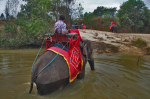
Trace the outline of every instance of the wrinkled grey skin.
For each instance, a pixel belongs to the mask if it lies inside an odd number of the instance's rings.
[[[117,33],[118,26],[117,25],[113,25],[112,27],[113,28],[109,30],[112,32]]]
[[[46,51],[45,53],[41,55],[35,63],[33,69],[33,71],[31,73],[31,82],[30,89],[29,93],[31,93],[33,87],[33,83],[36,83],[37,89],[39,95],[45,95],[55,91],[58,90],[62,89],[65,86],[69,84],[69,71],[68,66],[66,62],[62,56],[58,55],[56,59],[45,69],[36,77],[36,76],[41,70],[44,67],[57,55],[54,52],[50,51]],[[90,41],[86,40],[85,39],[84,43],[88,55],[87,55],[90,60],[88,62],[90,64],[91,70],[94,70],[94,61],[92,52],[93,50],[91,46],[91,45]],[[83,66],[82,73],[78,74],[77,79],[81,79],[84,78],[85,74],[85,66],[87,62],[85,59],[85,57],[83,55],[82,51],[81,51],[83,62]]]

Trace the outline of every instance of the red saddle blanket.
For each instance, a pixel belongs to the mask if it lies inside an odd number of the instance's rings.
[[[69,82],[71,82],[76,78],[78,74],[82,72],[82,68],[83,64],[82,57],[79,47],[80,38],[79,35],[77,39],[70,38],[70,40],[68,52],[64,50],[60,49],[62,48],[54,47],[49,48],[46,50],[50,50],[57,54],[59,53],[59,55],[63,56],[64,60],[65,59],[69,69],[69,77],[70,75],[69,80]]]

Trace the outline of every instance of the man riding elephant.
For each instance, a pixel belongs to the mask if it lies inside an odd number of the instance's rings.
[[[116,21],[113,22],[112,21],[109,27],[110,27],[110,32],[114,32],[117,33],[117,28],[118,28],[116,24]]]
[[[55,32],[60,33],[58,34],[63,34],[64,35],[68,33],[68,31],[66,29],[66,24],[64,23],[65,19],[65,16],[64,15],[60,15],[59,19],[60,20],[56,22],[54,26]]]
[[[65,16],[64,15],[60,15],[59,19],[60,20],[56,22],[54,26],[55,32],[57,32],[59,34],[63,34],[64,35],[68,33],[78,33],[78,37],[79,36],[81,41],[80,42],[79,44],[80,46],[83,50],[84,54],[86,58],[86,60],[89,60],[87,56],[86,51],[84,49],[83,44],[83,40],[80,35],[79,33],[78,26],[79,26],[77,22],[74,22],[74,24],[71,29],[72,30],[66,30],[66,24],[64,22],[65,20]]]

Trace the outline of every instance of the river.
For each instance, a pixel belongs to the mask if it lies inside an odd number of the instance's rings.
[[[96,71],[91,71],[90,68],[89,64],[86,65],[86,71],[85,78],[84,78],[80,80],[76,79],[71,83],[67,86],[61,90],[52,93],[48,95],[43,96],[37,95],[36,85],[33,86],[32,94],[28,94],[29,88],[30,88],[30,84],[31,68],[35,58],[39,50],[40,49],[26,49],[8,50],[0,49],[0,99],[149,99],[150,97],[150,59],[145,56],[140,58],[139,65],[137,65],[137,60],[138,56],[131,55],[117,54],[102,55],[94,54],[95,64]],[[39,55],[43,54],[44,48],[40,53]]]

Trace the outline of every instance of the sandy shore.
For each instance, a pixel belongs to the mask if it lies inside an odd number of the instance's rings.
[[[118,53],[122,53],[131,54],[142,55],[146,53],[144,52],[146,52],[144,48],[138,48],[134,46],[132,46],[130,45],[131,41],[134,41],[138,39],[139,38],[146,41],[147,43],[147,47],[150,47],[150,34],[143,34],[127,33],[114,33],[103,31],[94,30],[84,29],[79,29],[81,37],[84,39],[90,40],[92,42],[103,42],[107,44],[109,44],[117,46],[119,49]],[[101,45],[98,46],[101,47]],[[108,52],[109,54],[109,51]]]

